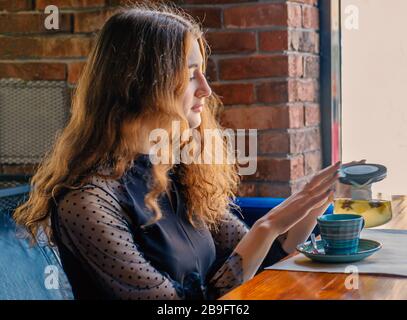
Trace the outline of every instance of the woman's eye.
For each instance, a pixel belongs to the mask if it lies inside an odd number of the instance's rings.
[[[191,81],[195,79],[196,79],[195,72],[194,74],[190,76],[189,80]],[[206,73],[202,73],[202,75],[206,80],[207,78]]]

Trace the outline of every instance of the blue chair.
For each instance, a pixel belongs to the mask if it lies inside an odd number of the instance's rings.
[[[243,218],[235,212],[234,213],[239,217],[250,227],[261,217],[269,211],[283,202],[286,198],[257,197],[238,197],[236,202],[240,207],[242,212]],[[333,207],[331,204],[323,214],[333,214]],[[317,225],[313,231],[316,235],[321,234]]]
[[[17,205],[24,202],[29,192],[28,184],[0,190],[0,300],[73,300],[73,294],[68,280],[63,270],[57,251],[50,247],[44,242],[30,248],[28,241],[22,237],[25,231],[15,225],[11,215]],[[242,217],[237,214],[250,228],[255,221],[284,200],[283,198],[251,198],[239,197],[236,203],[241,207]],[[332,205],[326,212],[326,214],[332,213]],[[318,234],[319,230],[313,230]]]
[[[25,201],[29,191],[29,185],[21,185],[8,188],[0,189],[0,300],[69,300],[73,299],[72,291],[68,280],[63,270],[57,252],[45,243],[39,243],[31,248],[29,242],[24,236],[26,231],[23,228],[16,226],[11,216],[16,206]],[[5,184],[3,179],[1,186]]]

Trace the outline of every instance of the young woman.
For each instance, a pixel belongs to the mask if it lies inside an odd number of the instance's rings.
[[[69,122],[58,138],[52,151],[46,156],[32,180],[32,190],[28,201],[16,210],[14,217],[18,223],[27,227],[33,237],[43,230],[53,244],[57,244],[63,265],[77,299],[214,299],[250,279],[265,266],[274,263],[295,250],[296,245],[306,240],[316,224],[316,218],[324,212],[333,198],[333,189],[337,179],[338,163],[321,171],[301,190],[258,220],[250,230],[231,212],[239,180],[235,165],[230,164],[172,163],[152,163],[150,156],[151,146],[149,135],[155,128],[162,128],[171,134],[173,121],[180,123],[181,131],[195,129],[202,134],[204,129],[221,129],[215,118],[219,101],[211,90],[204,75],[207,58],[207,46],[199,26],[188,16],[172,8],[139,6],[118,13],[110,18],[101,31],[78,84],[72,107],[72,114]]]

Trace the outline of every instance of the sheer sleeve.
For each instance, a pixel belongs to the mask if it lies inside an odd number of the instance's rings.
[[[214,266],[209,280],[211,293],[213,297],[220,296],[226,293],[237,286],[243,284],[243,276],[242,257],[233,250],[249,230],[248,226],[234,214],[228,212],[216,232],[212,233],[217,250],[217,262]],[[262,263],[257,272],[263,271],[264,267],[269,266],[284,258],[288,254],[282,249],[280,241],[276,239],[273,244]]]
[[[176,282],[171,280],[168,275],[160,273],[144,258],[133,238],[129,222],[120,206],[118,199],[108,191],[95,186],[75,191],[71,191],[61,200],[58,206],[58,215],[63,241],[98,281],[114,299],[182,299],[182,291]]]

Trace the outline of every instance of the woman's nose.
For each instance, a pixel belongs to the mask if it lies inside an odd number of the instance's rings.
[[[204,75],[201,75],[201,80],[198,88],[196,91],[196,96],[200,98],[205,97],[207,97],[211,95],[212,91]]]

